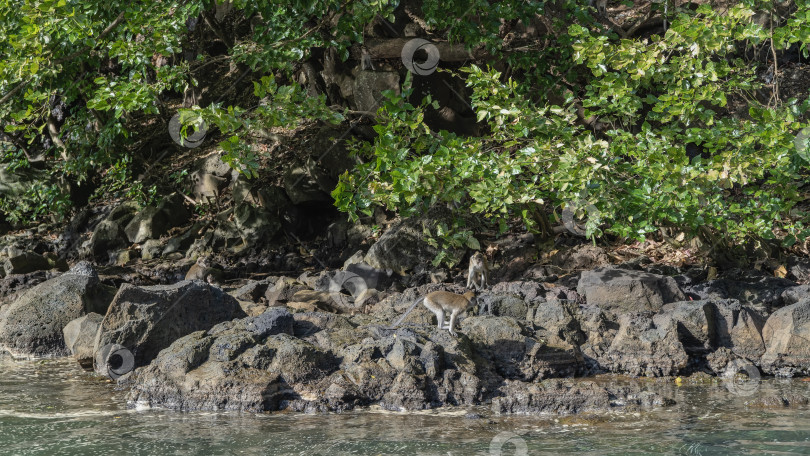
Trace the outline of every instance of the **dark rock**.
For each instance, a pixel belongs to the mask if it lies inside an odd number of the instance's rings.
[[[552,345],[571,345],[578,346],[582,344],[586,338],[576,317],[578,314],[578,306],[573,302],[566,300],[560,300],[555,298],[544,302],[540,302],[534,310],[533,319],[534,324],[542,328],[544,338]]]
[[[699,296],[703,300],[712,300],[735,299],[746,305],[770,311],[782,306],[781,294],[787,289],[797,285],[789,280],[766,275],[758,272],[741,273],[731,277],[712,280],[688,287],[684,290]]]
[[[261,240],[270,240],[281,228],[281,224],[280,219],[269,210],[261,207],[256,207],[248,203],[243,203],[235,207],[234,214],[234,219],[236,227],[240,232],[243,239],[250,239],[258,242]]]
[[[294,320],[291,314],[285,308],[271,308],[259,316],[248,318],[245,322],[245,329],[249,332],[256,338],[263,339],[270,335],[283,334],[293,335],[293,328]]]
[[[152,206],[148,206],[140,212],[125,226],[124,230],[129,241],[133,243],[141,243],[149,239],[155,239],[167,233],[169,229],[186,223],[191,215],[184,205],[184,200],[178,194],[173,194],[163,199],[156,207]]]
[[[266,292],[269,287],[271,282],[274,283],[278,279],[274,277],[259,281],[253,280],[237,289],[228,293],[239,301],[250,301],[256,303],[261,302],[264,297]]]
[[[90,312],[105,313],[115,290],[101,283],[95,270],[87,262],[80,262],[64,274],[40,284],[26,291],[13,303],[0,308],[0,347],[19,357],[34,356],[67,356],[69,352],[63,337],[63,328],[72,321]]]
[[[790,256],[788,258],[787,265],[788,279],[794,280],[798,283],[803,284],[810,284],[810,259],[802,257]]]
[[[183,281],[172,285],[163,285],[140,287],[127,284],[122,285],[112,302],[96,338],[95,349],[98,354],[101,348],[110,344],[117,344],[131,351],[134,356],[135,366],[144,366],[156,357],[158,353],[177,339],[193,332],[208,329],[220,322],[245,316],[236,300],[219,289],[199,281]],[[106,375],[104,360],[95,364],[99,374]]]
[[[127,237],[120,225],[116,222],[111,220],[102,220],[95,228],[89,242],[88,249],[89,253],[94,259],[106,262],[109,258],[109,252],[123,248],[128,246]]]
[[[600,268],[595,270],[582,272],[576,291],[582,295],[589,304],[598,306],[604,309],[626,312],[653,311],[659,311],[664,304],[677,301],[682,301],[686,298],[673,278],[644,272],[612,268]]]
[[[31,252],[23,252],[5,260],[3,267],[5,275],[18,274],[25,274],[41,270],[45,270],[52,269],[47,259],[41,255]]]
[[[810,298],[810,285],[801,285],[797,286],[784,289],[780,296],[783,305],[790,305],[800,301],[800,300]]]

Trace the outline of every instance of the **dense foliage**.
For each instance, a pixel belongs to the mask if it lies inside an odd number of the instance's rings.
[[[800,209],[808,155],[805,147],[793,140],[806,125],[807,98],[785,99],[778,91],[779,62],[788,54],[808,58],[810,3],[803,1],[780,3],[752,0],[720,5],[669,4],[664,25],[636,37],[607,25],[586,2],[567,0],[556,2],[422,0],[421,20],[433,38],[480,48],[509,71],[497,71],[483,60],[452,69],[469,86],[471,106],[487,132],[477,137],[430,130],[423,117],[426,109],[439,108],[433,99],[414,100],[410,74],[399,94],[389,93],[375,120],[376,140],[352,142],[352,149],[364,162],[342,176],[333,194],[337,207],[355,217],[380,205],[409,216],[438,204],[451,203],[461,212],[474,214],[505,231],[509,220],[520,216],[529,228],[538,228],[549,210],[558,215],[564,207],[587,217],[587,234],[642,238],[664,227],[740,240],[750,237],[781,238],[790,243],[807,236],[806,216]],[[144,199],[155,193],[133,171],[153,157],[137,141],[153,118],[162,126],[171,115],[164,102],[199,84],[199,70],[216,58],[202,53],[191,59],[177,57],[203,37],[193,29],[203,27],[227,46],[226,59],[251,68],[256,96],[267,101],[257,107],[234,106],[227,95],[206,107],[181,110],[184,126],[206,124],[219,132],[225,161],[249,176],[256,176],[260,160],[243,139],[254,130],[293,125],[307,118],[338,124],[345,116],[292,82],[295,69],[317,49],[332,48],[345,61],[353,45],[364,42],[365,28],[375,18],[393,18],[400,2],[364,1],[235,1],[232,6],[251,31],[241,34],[217,25],[214,2],[113,2],[53,0],[15,2],[0,0],[0,150],[10,170],[44,166],[57,179],[24,194],[25,205],[0,195],[0,206],[11,219],[35,218],[51,212],[68,213],[70,185],[98,174],[97,195],[121,192]],[[504,29],[539,18],[548,30],[533,42],[511,45]],[[449,245],[473,244],[472,231],[460,224],[441,227],[441,236]],[[665,14],[657,2],[651,17]],[[158,57],[170,58],[170,64],[157,64]]]

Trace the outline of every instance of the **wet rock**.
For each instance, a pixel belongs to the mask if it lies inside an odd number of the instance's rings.
[[[224,323],[213,328],[209,332],[199,331],[186,335],[161,352],[149,366],[136,370],[132,380],[133,387],[128,397],[130,404],[145,404],[181,410],[229,410],[259,412],[287,408],[289,402],[317,399],[310,383],[331,373],[338,365],[333,356],[311,344],[291,336],[284,331],[289,329],[290,315],[274,314],[274,330],[266,331],[267,325],[256,331],[256,317]]]
[[[591,305],[595,305],[607,310],[611,310],[623,312],[659,311],[664,304],[677,301],[682,301],[686,298],[673,278],[639,271],[613,268],[600,268],[595,270],[583,272],[578,282],[577,291]]]
[[[139,287],[128,284],[122,285],[112,302],[96,337],[95,346],[96,353],[107,344],[118,344],[129,350],[134,356],[135,366],[144,366],[156,357],[159,351],[167,347],[175,340],[195,331],[208,329],[220,322],[245,316],[236,300],[219,289],[199,281],[182,281],[175,284]],[[99,375],[106,375],[104,363],[96,363]]]
[[[67,356],[69,352],[63,337],[63,328],[73,320],[91,312],[102,314],[106,312],[115,290],[101,283],[95,270],[87,262],[80,262],[64,274],[42,283],[26,291],[13,303],[0,308],[0,348],[5,349],[15,356]]]
[[[774,394],[760,395],[745,403],[749,407],[770,409],[777,408],[804,409],[810,404],[810,398],[797,393],[787,393],[783,394],[779,393],[772,393]]]
[[[63,329],[63,334],[66,345],[70,353],[84,369],[92,369],[94,354],[94,345],[95,337],[103,319],[103,316],[97,313],[91,312],[68,323]]]
[[[810,299],[805,299],[777,310],[768,318],[762,330],[762,335],[765,345],[765,352],[760,361],[760,365],[763,371],[769,374],[783,376],[806,375],[810,373]]]
[[[621,316],[619,320],[620,327],[606,353],[598,359],[599,364],[611,372],[654,377],[674,375],[687,366],[689,358],[682,344],[678,339],[678,331],[677,326],[672,320],[666,319],[656,321],[648,314],[631,314]]]
[[[586,412],[604,412],[612,410],[632,411],[674,405],[674,401],[651,391],[646,391],[637,384],[603,386],[591,381],[580,381],[553,379],[537,383],[525,383],[507,380],[499,391],[501,395],[492,399],[492,412],[502,414],[542,414],[546,413],[567,414]]]

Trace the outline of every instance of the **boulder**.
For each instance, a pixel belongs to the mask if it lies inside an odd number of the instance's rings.
[[[109,258],[109,252],[121,249],[128,245],[127,236],[121,227],[118,222],[104,219],[100,222],[94,230],[87,248],[90,254],[94,259],[106,262]]]
[[[704,355],[712,350],[715,345],[716,331],[714,308],[709,301],[682,301],[663,305],[662,311],[653,318],[657,326],[676,325],[678,339],[687,353],[691,355]]]
[[[764,310],[769,312],[782,306],[783,304],[781,296],[786,289],[794,287],[796,283],[786,279],[775,277],[756,271],[750,271],[746,273],[741,272],[732,276],[711,280],[694,285],[686,287],[685,291],[692,293],[704,300],[714,300],[735,299],[746,305]]]
[[[597,412],[602,413],[614,410],[619,410],[629,412],[674,405],[674,400],[652,391],[644,390],[638,383],[600,385],[593,381],[578,381],[559,379],[553,379],[537,383],[526,383],[507,380],[499,390],[500,395],[492,400],[491,408],[494,414],[544,414],[551,413],[563,415],[586,412]]]
[[[782,308],[774,312],[767,320],[762,330],[762,335],[765,346],[765,352],[760,361],[760,366],[765,373],[783,376],[806,375],[810,374],[810,299],[805,299],[793,304]]]
[[[410,271],[418,273],[424,271],[425,265],[430,263],[438,253],[438,249],[424,242],[424,230],[435,232],[436,225],[448,219],[450,215],[448,210],[437,207],[422,216],[403,220],[395,224],[384,233],[375,244],[370,247],[364,258],[365,262],[375,268],[383,270],[390,270],[400,275],[405,275]],[[460,248],[446,250],[448,263],[459,263],[463,257],[466,249]]]
[[[533,323],[539,328],[543,338],[551,345],[568,345],[579,346],[585,341],[586,337],[581,328],[577,319],[578,311],[578,306],[573,302],[566,300],[560,300],[555,298],[548,301],[539,302],[533,311],[532,318]]]
[[[94,344],[96,353],[103,353],[103,347],[113,344],[124,347],[133,354],[135,367],[145,365],[155,358],[160,351],[179,338],[196,331],[208,329],[221,322],[245,316],[237,301],[218,288],[199,281],[182,281],[175,284],[139,287],[129,284],[122,285],[112,302],[99,330]],[[106,375],[106,360],[96,360],[96,368],[99,374]]]
[[[51,266],[47,259],[43,256],[32,252],[22,252],[5,260],[3,267],[5,275],[20,274],[25,274],[41,270],[46,270],[51,269]]]
[[[293,318],[283,309],[274,309],[261,316],[225,322],[206,331],[197,331],[180,338],[160,353],[150,365],[134,372],[132,380],[133,386],[128,397],[129,403],[164,407],[179,410],[227,410],[260,412],[287,408],[289,402],[315,399],[309,383],[322,378],[335,370],[337,362],[333,356],[311,344],[291,336]]]
[[[756,311],[747,305],[743,305],[737,300],[736,299],[710,301],[714,312],[714,319],[715,337],[714,346],[729,348],[734,355],[755,363],[765,353],[765,345],[762,335],[765,319]]]
[[[254,206],[248,203],[242,203],[235,208],[234,213],[234,219],[236,228],[240,231],[243,239],[249,239],[257,241],[264,239],[269,240],[278,232],[281,227],[281,223],[278,217],[272,213],[269,209]]]
[[[580,270],[585,270],[603,266],[610,264],[610,260],[603,248],[590,244],[582,244],[569,249],[562,249],[550,257],[552,265],[567,271]]]
[[[664,276],[640,271],[614,268],[600,268],[590,271],[583,271],[577,286],[577,291],[591,305],[595,305],[607,310],[625,312],[659,311],[663,305],[672,302],[685,300],[685,296],[672,277]]]
[[[621,316],[619,320],[620,327],[604,356],[600,357],[598,361],[603,368],[615,373],[625,373],[631,375],[653,377],[676,375],[687,366],[689,358],[682,344],[678,338],[678,329],[676,323],[669,319],[654,321],[650,314],[630,314]]]
[[[70,353],[84,369],[92,370],[94,354],[94,341],[99,328],[104,317],[97,313],[91,312],[68,323],[63,329],[64,341]]]
[[[573,376],[582,369],[582,358],[577,348],[570,346],[563,348],[550,346],[535,338],[531,331],[524,327],[515,318],[486,316],[484,317],[471,317],[464,320],[461,328],[473,344],[475,353],[488,359],[493,365],[497,373],[504,378],[531,382],[552,376]]]
[[[26,357],[67,356],[69,352],[63,337],[63,328],[72,321],[90,312],[105,313],[114,293],[114,289],[100,283],[97,273],[87,262],[80,262],[64,274],[39,284],[23,293],[12,303],[0,308],[0,349],[4,349],[16,357]]]
[[[170,228],[182,225],[187,222],[192,214],[186,209],[183,198],[176,194],[173,194],[163,199],[157,206],[148,206],[140,212],[125,226],[124,231],[129,241],[133,243],[142,243],[149,239],[155,239],[167,233]]]

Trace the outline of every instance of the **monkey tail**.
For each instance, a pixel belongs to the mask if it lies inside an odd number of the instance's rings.
[[[415,307],[417,304],[425,299],[425,297],[421,297],[417,299],[413,302],[413,303],[403,315],[388,329],[393,329],[397,327],[408,315]]]

